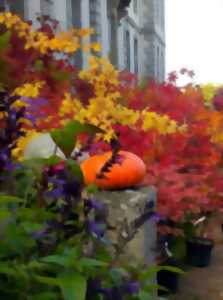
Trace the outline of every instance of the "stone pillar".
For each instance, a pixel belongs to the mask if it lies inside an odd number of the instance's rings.
[[[82,11],[81,6],[81,2],[77,0],[67,0],[67,22],[68,28],[73,28],[73,27],[78,29],[82,28],[82,24],[81,15]],[[74,62],[75,66],[81,69],[83,65],[83,53],[81,50],[77,50],[79,51],[75,52],[72,62]]]
[[[90,9],[89,0],[82,0],[81,3],[81,24],[83,28],[89,28],[90,26]],[[82,56],[83,61],[82,64],[83,68],[86,68],[88,65],[88,60],[89,54],[87,53],[83,53],[83,58]],[[90,42],[90,37],[88,36],[84,38],[84,43],[89,44]]]
[[[114,66],[118,67],[118,33],[119,23],[118,8],[119,0],[109,0],[107,3],[107,14],[110,21],[110,29],[111,27],[110,34],[110,44],[111,42],[110,49],[110,53],[109,57],[111,61]]]
[[[108,221],[112,228],[115,228],[109,234],[110,239],[119,246],[128,235],[126,228],[131,227],[131,223],[145,212],[145,205],[150,201],[156,202],[156,190],[152,187],[148,187],[135,190],[113,191],[98,191],[96,194],[96,198],[107,204],[109,211]],[[156,244],[156,225],[154,221],[148,219],[144,224],[137,232],[132,240],[126,244],[122,257],[130,262],[135,264],[140,263],[147,265],[155,265],[155,251],[154,251]]]
[[[53,13],[54,18],[60,22],[60,27],[61,25],[62,30],[66,30],[68,26],[67,11],[67,0],[62,1],[60,0],[54,0],[53,3],[53,10],[52,15]]]
[[[40,0],[25,0],[24,4],[25,10],[25,18],[29,20],[32,20],[34,28],[35,26],[36,28],[39,24],[37,20],[37,16],[40,15],[41,11],[41,4]]]
[[[105,1],[101,1],[101,25],[102,23],[101,30],[101,38],[102,52],[102,56],[107,57],[108,57],[110,49],[109,31],[108,17],[107,10],[107,0],[103,0]]]

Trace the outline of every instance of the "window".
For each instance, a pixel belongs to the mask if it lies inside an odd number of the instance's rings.
[[[133,10],[136,15],[138,12],[138,0],[133,0]]]
[[[101,22],[100,1],[96,0],[90,0],[89,4],[90,6],[90,27],[94,29],[95,33],[91,35],[91,40],[94,42],[101,42]]]
[[[131,57],[130,46],[130,35],[129,30],[126,30],[125,33],[125,43],[126,59],[126,70],[129,71],[130,71],[130,67],[131,69],[130,64]]]
[[[136,37],[134,40],[134,70],[135,74],[138,74],[138,40]]]
[[[70,5],[71,3],[71,6],[67,8],[70,9],[67,11],[70,19],[69,22],[70,23],[69,26],[77,28],[81,28],[82,27],[81,18],[82,12],[81,1],[73,0],[71,0]],[[80,50],[76,51],[73,57],[73,61],[74,65],[80,69],[83,67],[83,54]]]
[[[19,15],[20,17],[24,18],[24,0],[17,0],[13,1],[3,0],[4,1],[0,1],[0,11],[10,11],[15,14]]]

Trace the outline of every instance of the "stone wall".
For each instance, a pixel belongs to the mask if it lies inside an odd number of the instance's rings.
[[[143,188],[136,190],[112,191],[98,191],[95,197],[108,205],[109,209],[109,215],[108,217],[109,223],[114,230],[111,230],[109,234],[112,241],[120,246],[128,235],[128,231],[131,227],[131,223],[145,212],[145,205],[150,201],[156,202],[156,190],[153,187]],[[154,251],[156,244],[156,226],[153,220],[148,220],[137,232],[132,240],[125,245],[122,257],[132,263],[142,263],[148,265],[153,265],[155,262],[155,251]]]

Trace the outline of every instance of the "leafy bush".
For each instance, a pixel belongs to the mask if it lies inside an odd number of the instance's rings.
[[[148,283],[160,268],[156,267],[150,270],[132,266],[123,261],[119,262],[119,253],[111,250],[113,246],[107,235],[107,207],[96,200],[83,183],[83,177],[79,165],[69,156],[75,145],[78,133],[95,134],[99,131],[96,127],[73,122],[65,126],[65,129],[52,131],[52,136],[67,157],[65,161],[55,156],[45,159],[37,158],[18,162],[12,159],[12,152],[16,144],[16,140],[25,133],[21,121],[25,118],[26,112],[25,108],[15,109],[14,104],[17,98],[8,96],[4,91],[1,95],[0,109],[3,114],[0,139],[0,162],[1,174],[0,183],[1,187],[0,198],[0,228],[1,232],[0,249],[0,294],[3,299],[24,300],[39,300],[62,299],[68,300],[131,299],[149,299],[157,287]],[[153,204],[148,204],[147,219],[137,223],[143,224],[150,217],[154,215]],[[74,139],[67,143],[71,130]]]

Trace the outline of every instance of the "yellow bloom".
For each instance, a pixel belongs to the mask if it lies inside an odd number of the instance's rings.
[[[26,132],[25,136],[20,137],[17,141],[16,146],[17,147],[13,149],[12,154],[14,158],[21,160],[23,158],[24,152],[25,149],[27,145],[31,140],[39,135],[39,133],[33,130],[31,130]]]
[[[40,82],[30,83],[26,83],[22,86],[17,88],[14,90],[13,95],[17,95],[23,97],[31,98],[35,98],[39,96],[40,90],[44,85],[46,83],[43,81],[38,81]]]
[[[143,118],[143,128],[144,130],[155,129],[161,134],[171,134],[176,132],[185,130],[185,127],[178,127],[178,125],[176,121],[172,120],[166,115],[161,115],[154,112],[146,111],[145,110],[142,114]]]
[[[219,88],[223,88],[223,86],[219,84],[220,85],[209,83],[205,85],[200,85],[201,90],[204,98],[205,103],[207,106],[211,106],[212,104],[212,100],[216,93]]]
[[[141,111],[133,110],[121,104],[121,95],[119,91],[119,84],[118,71],[110,63],[106,58],[92,57],[89,58],[89,65],[88,69],[79,72],[79,78],[88,82],[94,87],[94,96],[89,99],[89,104],[84,107],[78,99],[73,99],[70,94],[66,94],[61,106],[60,115],[65,118],[69,115],[74,119],[84,123],[85,122],[90,123],[101,128],[105,133],[96,135],[106,141],[110,141],[115,134],[113,128],[115,124],[120,124],[129,126],[134,128],[138,121],[141,121],[143,130],[157,129],[160,134],[171,134],[177,132],[177,131],[182,132],[186,130],[186,125],[179,126],[175,121],[170,119],[167,115],[160,115],[154,112],[148,111],[146,110],[142,112]]]
[[[82,37],[88,36],[94,33],[94,29],[90,28],[83,28],[81,29],[80,29],[76,32],[78,36],[79,35],[81,37]]]
[[[21,20],[21,18],[8,12],[0,14],[0,23],[5,25],[7,29],[13,29],[17,32],[18,36],[23,38],[26,40],[25,49],[33,48],[37,50],[42,54],[45,54],[51,51],[56,51],[68,53],[74,52],[78,50],[81,46],[80,39],[86,35],[91,34],[92,30],[88,29],[83,29],[79,30],[71,29],[66,32],[58,33],[56,37],[50,38],[44,32],[34,31],[31,26],[27,23]],[[95,48],[95,52],[99,47],[99,46],[95,44],[91,47]]]
[[[4,118],[5,117],[5,113],[4,112],[0,112],[0,120]]]
[[[78,99],[71,97],[73,96],[69,93],[65,93],[64,98],[61,105],[59,115],[62,117],[71,116],[69,115],[74,115],[80,111],[83,107],[81,103]]]
[[[99,52],[103,49],[101,49],[101,45],[98,43],[91,43],[90,45],[92,50],[94,50],[95,52]]]

